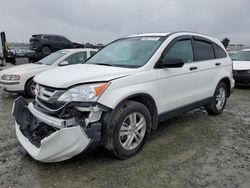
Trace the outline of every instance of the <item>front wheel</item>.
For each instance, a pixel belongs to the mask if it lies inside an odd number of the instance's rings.
[[[35,96],[35,89],[36,85],[34,81],[33,82],[33,78],[32,78],[28,80],[25,86],[25,94],[29,97],[34,98]]]
[[[142,104],[134,101],[129,101],[115,111],[112,119],[110,128],[107,132],[108,136],[108,140],[106,146],[116,157],[121,158],[127,158],[132,156],[138,152],[144,144],[147,137],[150,131],[151,125],[151,118],[149,110]]]
[[[205,107],[208,114],[212,115],[216,115],[221,114],[224,109],[225,105],[226,105],[227,95],[227,87],[225,83],[224,82],[220,82],[217,87],[214,94],[212,101],[209,105]]]

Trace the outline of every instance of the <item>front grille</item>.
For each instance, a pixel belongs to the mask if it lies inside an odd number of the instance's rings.
[[[238,71],[234,71],[233,74],[234,80],[239,83],[250,83],[250,72],[247,70],[236,70]]]
[[[56,102],[56,101],[65,91],[66,90],[51,88],[53,87],[49,87],[38,84],[36,84],[36,90],[35,88],[36,97],[44,101],[52,104],[52,103]]]
[[[66,91],[62,89],[51,88],[53,87],[44,86],[39,84],[36,84],[35,94],[36,92],[35,106],[39,108],[43,111],[47,113],[55,113],[62,109],[66,104],[67,103],[62,102],[58,102],[57,99]]]
[[[43,109],[44,107],[48,110],[56,111],[60,109],[65,106],[66,103],[64,102],[58,102],[50,103],[42,100],[38,98],[36,98],[36,105],[37,105],[41,108]]]

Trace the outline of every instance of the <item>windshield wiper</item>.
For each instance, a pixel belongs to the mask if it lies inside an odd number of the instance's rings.
[[[105,63],[94,63],[92,64],[100,65],[109,66],[113,66],[113,65]]]
[[[38,61],[39,62],[35,62],[35,64],[44,64],[42,63]]]
[[[141,66],[137,65],[129,65],[117,64],[116,66],[120,67],[129,68],[139,68]]]

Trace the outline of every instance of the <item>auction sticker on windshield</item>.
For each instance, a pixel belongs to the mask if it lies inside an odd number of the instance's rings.
[[[159,37],[144,37],[140,40],[148,40],[153,41],[157,41],[161,38]]]

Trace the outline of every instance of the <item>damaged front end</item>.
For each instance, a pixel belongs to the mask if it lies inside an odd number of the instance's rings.
[[[100,121],[103,112],[108,110],[107,108],[96,103],[70,103],[60,104],[46,100],[37,97],[35,101],[28,104],[21,96],[14,101],[12,113],[15,120],[16,135],[20,143],[29,154],[36,160],[44,162],[56,162],[66,160],[86,150],[90,145],[102,142],[101,141],[101,133],[102,125]],[[52,95],[48,98],[53,99]]]

